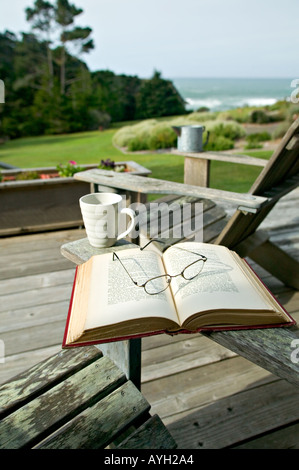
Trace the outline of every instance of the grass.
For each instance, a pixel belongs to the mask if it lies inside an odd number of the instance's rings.
[[[109,153],[110,158],[121,160],[120,156],[122,156],[121,152],[114,148],[111,144],[112,135],[115,131],[109,130],[101,133],[97,132],[89,132],[52,136],[29,137],[13,140],[6,143],[0,147],[0,161],[16,166],[25,167],[55,166],[60,163],[65,163],[71,160],[75,160],[79,164],[99,162],[103,158]]]
[[[89,164],[98,163],[103,159],[109,158],[116,161],[133,160],[152,171],[152,177],[172,181],[183,182],[184,174],[184,158],[180,156],[163,153],[136,153],[124,154],[112,145],[112,139],[117,129],[110,129],[102,132],[96,131],[53,136],[28,137],[9,141],[0,146],[0,161],[19,167],[25,168],[55,166],[60,163],[64,164],[73,159],[79,164]],[[260,167],[255,167],[230,163],[215,162],[211,163],[211,181],[210,186],[214,188],[228,190],[236,192],[247,192],[260,171]],[[271,155],[272,151],[251,151],[246,154],[268,159]]]

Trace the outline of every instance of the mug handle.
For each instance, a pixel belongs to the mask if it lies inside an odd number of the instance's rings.
[[[123,214],[126,214],[130,216],[131,217],[131,221],[129,226],[126,231],[125,230],[122,234],[118,235],[117,240],[119,240],[123,238],[129,234],[134,227],[135,221],[135,213],[132,209],[128,208],[124,208],[120,211],[122,215]]]

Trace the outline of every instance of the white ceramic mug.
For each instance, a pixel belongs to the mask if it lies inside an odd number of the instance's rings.
[[[128,208],[121,208],[122,198],[120,195],[113,193],[91,193],[80,198],[79,202],[86,231],[89,242],[93,247],[102,248],[113,246],[116,242],[116,241],[126,237],[134,227],[135,217],[134,211]],[[130,216],[131,220],[128,228],[123,233],[119,234],[120,214],[126,214]]]

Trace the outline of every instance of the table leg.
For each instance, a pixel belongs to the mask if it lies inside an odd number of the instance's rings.
[[[116,342],[114,342],[98,345],[98,348],[106,355],[126,374],[127,378],[131,380],[140,391],[141,385],[141,339],[137,338],[139,339],[134,339]]]

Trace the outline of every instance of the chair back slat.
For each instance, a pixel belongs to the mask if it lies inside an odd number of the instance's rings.
[[[251,188],[249,194],[268,197],[270,198],[269,203],[254,214],[245,214],[238,210],[233,215],[224,229],[215,241],[215,243],[224,245],[232,249],[238,244],[254,233],[258,227],[263,221],[279,199],[293,189],[298,183],[299,165],[299,118],[291,126],[283,138],[267,164],[263,169]]]
[[[297,119],[289,129],[283,138],[267,164],[263,169],[251,188],[249,192],[250,194],[261,195],[266,191],[280,184],[286,179],[298,173],[299,169],[299,119]]]

